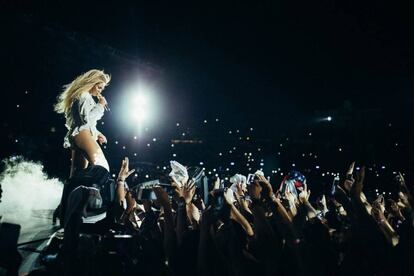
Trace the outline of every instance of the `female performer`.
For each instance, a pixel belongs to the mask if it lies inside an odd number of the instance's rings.
[[[57,104],[55,106],[55,112],[64,114],[66,119],[67,134],[64,139],[64,148],[71,148],[71,161],[70,178],[77,169],[83,169],[87,167],[89,163],[104,166],[109,172],[109,165],[100,147],[97,142],[101,145],[108,142],[106,137],[96,129],[97,121],[101,119],[104,113],[104,109],[106,109],[107,101],[101,94],[103,90],[110,80],[110,76],[101,70],[93,69],[79,76],[70,83],[64,86],[63,92],[59,95]],[[98,98],[98,104],[94,101],[93,96]]]

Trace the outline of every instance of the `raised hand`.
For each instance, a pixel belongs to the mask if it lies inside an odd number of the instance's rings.
[[[120,170],[118,174],[118,180],[121,181],[125,181],[135,170],[136,169],[129,170],[129,161],[128,157],[125,157],[123,161],[122,159],[122,162]]]
[[[308,191],[305,185],[305,188],[299,193],[298,198],[299,202],[303,204],[304,203],[310,202],[309,201],[309,199],[311,191],[309,189]]]
[[[353,179],[353,174],[355,163],[355,161],[351,163],[348,169],[346,174],[346,178],[343,184],[344,189],[349,193],[355,181],[354,177]]]
[[[179,199],[181,197],[185,199],[186,204],[192,203],[191,202],[194,196],[196,188],[195,186],[195,182],[193,180],[189,180],[183,185],[179,185],[178,183],[174,182],[173,185],[175,187],[175,191]]]
[[[356,180],[352,186],[351,190],[350,191],[353,196],[355,196],[360,197],[363,189],[363,184],[365,177],[365,167],[362,167],[358,173],[356,177]]]
[[[263,185],[263,190],[264,188],[265,193],[268,198],[272,198],[273,196],[273,190],[271,185],[269,181],[262,175],[258,175],[259,181],[259,183]]]
[[[224,197],[224,198],[229,205],[231,205],[236,201],[234,197],[233,190],[231,189],[226,189],[223,195]]]
[[[399,184],[400,191],[406,195],[408,199],[409,200],[413,199],[410,191],[407,186],[404,178],[401,172],[399,172],[397,178],[397,180]]]
[[[261,193],[262,189],[261,185],[260,185],[258,180],[255,180],[254,182],[249,185],[249,193],[251,198],[254,199],[260,199],[261,197]]]

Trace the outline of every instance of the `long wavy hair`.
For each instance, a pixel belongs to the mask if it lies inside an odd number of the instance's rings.
[[[63,86],[63,91],[58,97],[58,102],[54,106],[54,110],[58,113],[64,113],[66,118],[70,111],[73,101],[77,98],[84,92],[88,92],[97,84],[103,82],[106,86],[110,81],[111,77],[102,70],[92,69],[87,72],[80,75],[74,80],[70,83]]]

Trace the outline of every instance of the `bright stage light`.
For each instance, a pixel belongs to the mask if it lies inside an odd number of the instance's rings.
[[[327,121],[332,121],[332,117],[330,116],[328,116],[327,119]]]
[[[147,115],[147,113],[146,113],[144,108],[138,107],[137,107],[132,111],[133,113],[133,115],[132,115],[134,119],[135,119],[139,122],[141,122],[146,119]]]
[[[134,104],[140,107],[146,106],[148,102],[148,100],[146,96],[147,95],[141,94],[137,94],[139,95],[136,95],[133,101],[134,101]]]
[[[131,137],[132,137],[140,143],[143,137],[148,134],[148,129],[155,129],[159,122],[162,121],[162,111],[165,110],[164,104],[160,95],[161,87],[154,84],[147,83],[144,79],[139,79],[131,83],[124,83],[120,90],[119,97],[117,97],[117,101],[113,104],[115,112],[120,112],[115,115],[122,130],[120,131],[128,131]]]

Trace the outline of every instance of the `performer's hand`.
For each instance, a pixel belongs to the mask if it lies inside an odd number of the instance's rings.
[[[107,142],[107,138],[101,133],[99,133],[97,137],[98,139],[98,141],[100,145],[108,143]]]
[[[105,97],[100,94],[97,95],[98,99],[98,103],[104,107],[107,105],[107,101],[106,101]]]

